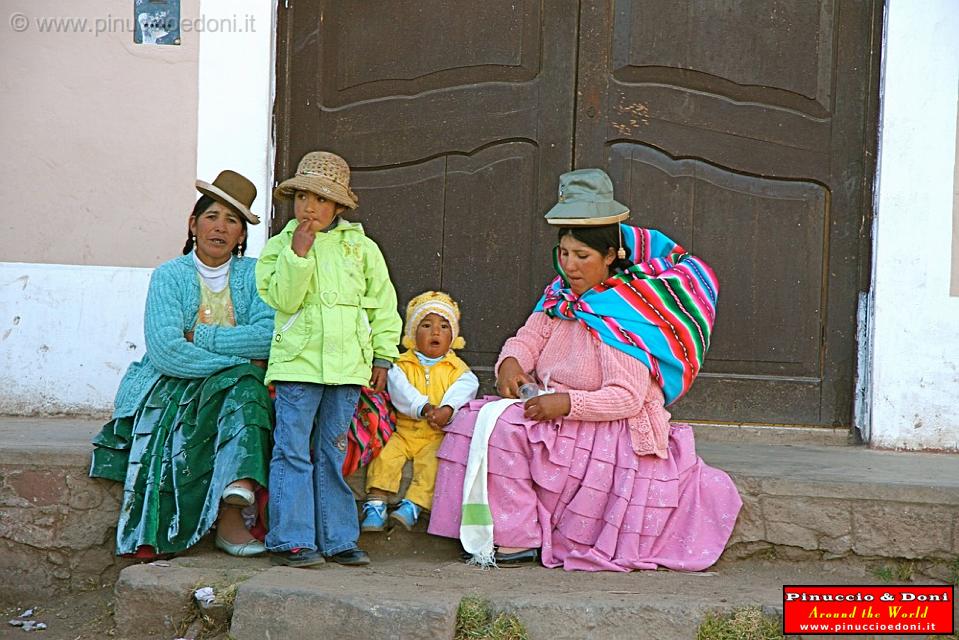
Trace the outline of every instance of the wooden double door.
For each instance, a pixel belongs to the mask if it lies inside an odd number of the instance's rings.
[[[611,173],[618,199],[632,208],[631,223],[658,228],[715,266],[721,285],[718,319],[709,358],[692,392],[671,409],[678,418],[732,422],[849,425],[856,363],[857,297],[866,286],[882,5],[878,0],[493,0],[478,2],[454,0],[293,0],[279,4],[276,107],[277,177],[291,176],[301,155],[313,149],[334,150],[349,160],[361,205],[356,217],[383,249],[403,306],[415,293],[441,287],[460,301],[467,347],[462,354],[486,378],[504,340],[520,326],[553,273],[550,254],[557,238],[541,217],[556,200],[558,175],[571,169],[598,165]],[[278,230],[291,214],[281,209],[272,225]]]

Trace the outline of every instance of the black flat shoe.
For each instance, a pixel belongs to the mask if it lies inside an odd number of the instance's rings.
[[[364,566],[370,564],[370,558],[366,552],[358,548],[352,548],[327,557],[327,560],[346,566]]]
[[[272,564],[280,566],[297,567],[304,568],[324,564],[325,560],[319,552],[307,549],[301,549],[294,551],[276,552],[272,554],[271,559]]]
[[[502,553],[497,551],[494,555],[494,559],[497,566],[513,566],[538,562],[539,558],[539,549],[534,548],[510,553]]]

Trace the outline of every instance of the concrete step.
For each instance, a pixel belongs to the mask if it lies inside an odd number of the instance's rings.
[[[705,461],[730,473],[745,503],[730,544],[734,553],[760,548],[782,547],[786,550],[815,552],[828,558],[849,556],[947,560],[959,556],[959,456],[953,454],[913,453],[873,450],[861,446],[759,445],[748,443],[705,442],[697,446]]]
[[[856,443],[849,429],[812,426],[774,425],[699,423],[692,423],[698,443],[715,442],[781,445],[785,444],[823,446],[844,446]]]
[[[873,559],[914,561],[919,570],[931,576],[946,578],[948,562],[959,555],[959,455],[876,451],[864,447],[758,443],[748,438],[713,438],[705,434],[698,442],[698,451],[707,462],[729,472],[743,496],[744,507],[724,557],[727,561],[760,555],[789,560],[856,559],[868,564]],[[112,583],[126,563],[113,556],[113,539],[120,494],[118,484],[86,477],[91,439],[103,422],[45,418],[0,418],[0,580],[18,593],[50,593]],[[418,537],[395,534],[390,540],[370,541],[371,549],[378,557],[448,559],[456,555],[455,543],[426,536],[421,523]]]
[[[532,640],[601,639],[692,639],[707,612],[728,613],[740,607],[761,607],[768,613],[781,616],[783,584],[882,584],[862,565],[832,561],[793,563],[774,560],[721,561],[713,570],[698,575],[664,571],[624,574],[567,572],[532,566],[483,570],[453,559],[387,556],[372,551],[373,565],[359,569],[329,564],[313,569],[272,568],[265,558],[240,560],[202,549],[165,563],[131,566],[122,571],[117,587],[116,618],[119,637],[167,638],[184,627],[195,609],[190,596],[198,586],[212,586],[216,593],[236,594],[226,613],[230,637],[239,640],[261,640],[265,638],[347,638],[452,639],[457,609],[463,597],[477,596],[489,602],[494,612],[515,613]]]

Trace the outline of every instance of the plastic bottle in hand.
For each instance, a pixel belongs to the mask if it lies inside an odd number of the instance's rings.
[[[540,395],[540,388],[534,383],[525,383],[519,387],[518,392],[519,398],[524,401],[531,399]]]

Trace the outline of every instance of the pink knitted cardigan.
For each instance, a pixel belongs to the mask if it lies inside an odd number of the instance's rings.
[[[568,418],[585,421],[610,421],[627,419],[633,448],[639,456],[652,454],[662,458],[667,458],[670,413],[664,408],[664,397],[658,385],[651,381],[649,370],[638,360],[592,337],[580,322],[547,317],[546,313],[534,312],[513,338],[507,340],[502,349],[495,369],[498,375],[500,364],[508,357],[515,357],[525,372],[533,374],[541,383],[547,380],[551,390],[569,393],[571,408]]]

